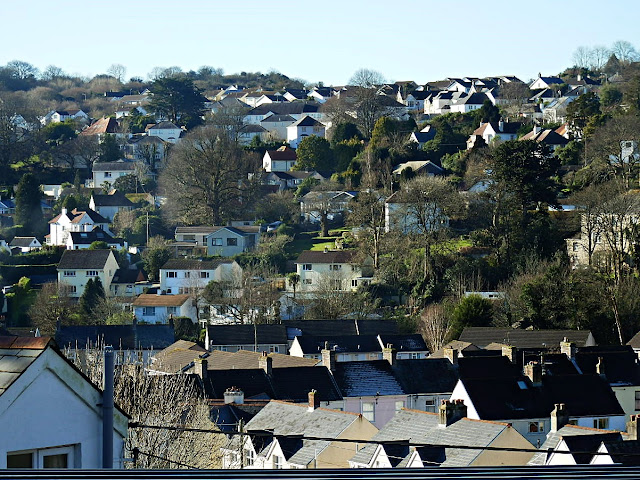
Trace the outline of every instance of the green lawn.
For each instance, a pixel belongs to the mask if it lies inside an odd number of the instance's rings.
[[[326,248],[331,249],[335,249],[335,240],[341,238],[342,238],[342,231],[347,231],[350,229],[341,229],[337,230],[329,230],[330,236],[328,237],[320,237],[320,231],[308,232],[297,234],[292,242],[287,245],[287,253],[293,257],[297,257],[303,250],[322,251]]]

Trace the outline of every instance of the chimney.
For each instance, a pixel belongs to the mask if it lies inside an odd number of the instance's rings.
[[[244,392],[240,389],[234,386],[228,388],[224,393],[224,404],[244,404]]]
[[[566,336],[560,344],[561,353],[566,355],[572,361],[575,357],[576,351],[576,347],[575,343],[570,342]]]
[[[533,361],[524,366],[524,373],[531,381],[535,385],[540,385],[542,382],[542,365],[538,362],[533,362]]]
[[[62,208],[61,211],[61,215],[65,216],[66,214],[67,216],[67,208]]]
[[[510,345],[503,345],[501,350],[502,352],[502,356],[503,356],[507,357],[510,361],[512,363],[516,363],[517,347]]]
[[[551,432],[557,432],[559,429],[568,424],[569,420],[569,416],[564,403],[555,404],[553,411],[551,413]]]
[[[626,431],[629,437],[628,440],[638,440],[638,423],[639,415],[631,415],[629,420],[626,424]]]
[[[452,400],[454,401],[443,400],[441,405],[439,407],[439,426],[444,428],[467,416],[467,408],[464,404],[463,400]]]
[[[604,362],[604,358],[602,357],[598,357],[598,361],[596,365],[596,370],[597,374],[606,379],[606,376]]]
[[[335,350],[330,350],[328,347],[328,342],[325,342],[325,348],[321,351],[322,357],[322,362],[325,367],[332,372],[335,371],[336,363],[337,362],[336,358],[336,354]]]
[[[387,344],[386,348],[383,349],[383,359],[387,361],[391,366],[393,366],[396,358],[396,350],[392,348],[392,344]]]
[[[263,351],[259,359],[259,368],[263,369],[268,376],[272,375],[272,368],[273,359],[267,355],[267,352]]]
[[[499,132],[503,132],[504,128],[504,122],[502,118],[501,117],[498,123],[498,126]]]
[[[458,352],[457,350],[450,347],[445,347],[443,350],[444,357],[448,359],[453,365],[457,364],[458,358]]]
[[[203,380],[205,380],[208,376],[208,362],[206,359],[202,358],[196,358],[194,361],[194,370],[197,375]]]
[[[313,412],[315,409],[319,408],[320,404],[319,395],[317,395],[317,391],[313,388],[308,394],[308,401],[309,399],[308,410],[309,412]]]

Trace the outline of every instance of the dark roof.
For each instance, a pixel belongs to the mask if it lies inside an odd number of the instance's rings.
[[[98,194],[92,194],[93,200],[96,206],[133,206],[133,203],[123,194],[119,192],[115,191],[114,193],[106,195]]]
[[[482,379],[505,378],[519,378],[521,375],[521,369],[516,365],[512,364],[506,356],[470,357],[465,356],[458,358],[458,368],[460,379]]]
[[[521,141],[528,140],[533,140],[539,143],[544,143],[550,145],[565,145],[570,141],[551,129],[547,129],[536,133],[532,131],[520,138]]]
[[[640,466],[640,440],[634,440],[622,441],[618,440],[614,441],[609,440],[605,440],[604,445],[607,451],[614,462],[614,463],[629,466]]]
[[[410,351],[428,351],[428,348],[423,338],[420,334],[380,334],[380,341],[383,347],[385,347],[389,344],[399,352]]]
[[[401,385],[405,394],[444,393],[452,392],[458,380],[458,373],[457,368],[447,359],[441,358],[439,359],[431,358],[425,359],[399,359],[395,361],[392,368],[395,376]]]
[[[436,129],[432,127],[429,131],[425,132],[413,132],[413,134],[418,142],[421,143],[426,143],[426,142],[431,140],[435,137],[436,133]]]
[[[323,251],[317,251],[305,250],[300,254],[295,263],[297,264],[310,263],[327,263],[325,264],[353,263],[357,252],[353,250]]]
[[[577,464],[589,464],[602,441],[608,441],[621,442],[620,433],[616,432],[609,433],[611,434],[589,435],[571,435],[562,438],[572,456]],[[565,450],[559,450],[563,452]]]
[[[123,244],[123,239],[113,237],[100,228],[98,227],[93,230],[89,232],[70,232],[70,236],[74,245],[81,245],[90,244],[96,241],[103,241],[109,244]]]
[[[264,405],[246,404],[225,404],[223,405],[211,405],[210,408],[211,417],[221,431],[228,433],[237,430],[239,421],[241,420],[246,424],[257,414]]]
[[[152,325],[140,324],[130,325],[94,325],[72,326],[63,326],[56,332],[55,339],[60,348],[69,346],[84,349],[88,346],[93,347],[100,345],[111,345],[116,349],[145,349],[162,350],[175,342],[173,325]]]
[[[180,129],[180,127],[176,126],[176,125],[169,121],[163,121],[150,127],[149,130],[168,129]]]
[[[295,118],[291,117],[290,115],[284,114],[275,114],[268,117],[261,121],[262,124],[262,122],[266,123],[277,122],[288,122],[292,123],[295,122]]]
[[[80,250],[65,250],[58,265],[58,270],[67,269],[94,269],[99,270],[103,269],[109,256],[112,255],[112,251],[107,249],[101,250],[95,250],[84,249]]]
[[[325,367],[305,366],[300,367],[276,368],[272,369],[272,382],[278,399],[302,402],[308,401],[308,393],[312,390],[316,390],[318,397],[321,401],[329,401],[343,399],[329,372]]]
[[[233,262],[233,260],[221,258],[221,259],[206,260],[188,259],[169,259],[160,269],[166,270],[170,269],[175,270],[214,270],[222,264],[229,264]]]
[[[146,279],[144,272],[140,269],[120,268],[116,272],[112,280],[112,284],[132,284],[138,282],[145,281]]]
[[[284,146],[274,150],[270,150],[266,152],[272,160],[295,161],[297,158],[296,151],[289,147]]]
[[[243,391],[246,398],[258,397],[263,398],[276,398],[270,381],[263,369],[252,369],[207,370],[207,378],[204,382],[206,394],[208,398],[223,398],[226,390],[232,387],[236,387]]]
[[[17,237],[14,237],[10,244],[10,246],[15,247],[29,247],[34,240],[36,240],[36,238],[32,236],[30,237],[21,237],[15,236]]]
[[[313,113],[318,111],[319,106],[315,104],[303,102],[279,102],[275,103],[266,103],[252,109],[246,115],[265,115],[270,112],[280,115],[299,115],[303,113]]]
[[[329,349],[338,352],[381,352],[382,349],[376,335],[342,335],[320,336],[303,335],[296,337],[299,345],[304,353],[318,353],[327,345]]]
[[[384,360],[369,361],[337,362],[334,372],[334,378],[342,393],[346,397],[372,396],[379,395],[402,395],[405,393],[395,376],[392,368],[388,361]]]
[[[211,325],[207,327],[209,338],[210,345],[253,345],[255,341],[253,325]],[[275,324],[264,324],[256,326],[258,344],[288,344],[286,330],[285,325]]]
[[[566,337],[570,341],[576,343],[577,346],[585,346],[590,334],[590,330],[528,330],[507,328],[485,327],[466,327],[460,336],[459,340],[472,343],[477,346],[482,348],[492,343],[500,343],[512,345],[521,348],[557,348],[562,340]]]
[[[324,126],[322,123],[312,117],[311,117],[307,115],[298,120],[290,126],[317,126],[319,125]]]
[[[282,324],[286,326],[288,339],[292,340],[297,336],[301,335],[322,336],[328,336],[335,335],[336,332],[340,332],[345,335],[370,334],[376,335],[381,334],[394,334],[398,332],[397,322],[393,320],[348,320],[283,320]]]
[[[640,385],[640,367],[637,362],[637,355],[629,345],[622,347],[584,347],[579,349],[575,356],[575,361],[582,373],[589,374],[596,374],[596,366],[601,358],[602,360],[604,369],[603,373],[607,381],[612,384]]]
[[[135,163],[126,161],[118,161],[114,162],[98,162],[94,163],[93,168],[93,172],[100,171],[131,171],[135,170]]]

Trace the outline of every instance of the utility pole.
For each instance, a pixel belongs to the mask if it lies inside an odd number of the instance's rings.
[[[244,447],[244,422],[242,418],[239,421],[238,425],[238,429],[240,433],[240,447],[239,445],[240,453],[240,469],[244,469],[245,462]]]
[[[149,213],[147,210],[146,219],[146,245],[148,248],[149,240]]]

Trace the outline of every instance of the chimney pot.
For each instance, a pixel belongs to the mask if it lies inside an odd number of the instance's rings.
[[[553,411],[551,413],[551,432],[556,432],[563,427],[568,424],[569,420],[569,416],[566,407],[564,403],[555,404]]]
[[[269,376],[271,376],[273,367],[272,365],[273,361],[272,357],[268,356],[266,352],[263,351],[261,356],[259,359],[259,368],[263,369],[265,373]]]
[[[392,348],[392,344],[387,344],[387,347],[383,349],[383,359],[386,360],[389,364],[393,366],[396,358],[396,350]]]
[[[328,349],[326,348],[321,351],[322,357],[322,362],[324,367],[331,371],[335,370],[337,360],[336,359],[336,353],[335,349]]]
[[[446,427],[467,416],[467,408],[463,400],[459,399],[451,401],[443,400],[439,408],[439,427]]]
[[[540,385],[542,382],[542,366],[540,363],[531,361],[524,368],[524,373],[531,381],[535,385]]]
[[[458,358],[458,352],[457,350],[450,347],[445,347],[443,350],[444,357],[448,359],[453,365],[457,364]]]
[[[567,337],[566,336],[560,344],[561,353],[565,354],[572,361],[575,357],[576,351],[576,347],[575,343],[569,341]]]
[[[629,440],[638,440],[638,422],[639,416],[637,415],[631,415],[629,420],[626,424],[626,430],[629,437]]]
[[[196,358],[194,361],[194,369],[196,374],[203,380],[205,380],[208,376],[208,362],[206,359],[202,358]]]
[[[516,361],[517,347],[510,345],[503,345],[501,351],[502,351],[502,355],[507,357],[510,361],[511,363],[515,363]]]
[[[314,389],[308,393],[309,406],[308,404],[308,411],[312,412],[313,411],[318,408],[319,408],[320,404],[319,396],[317,395],[317,391]]]
[[[232,386],[224,392],[224,404],[244,404],[244,392],[240,389],[234,386]]]

